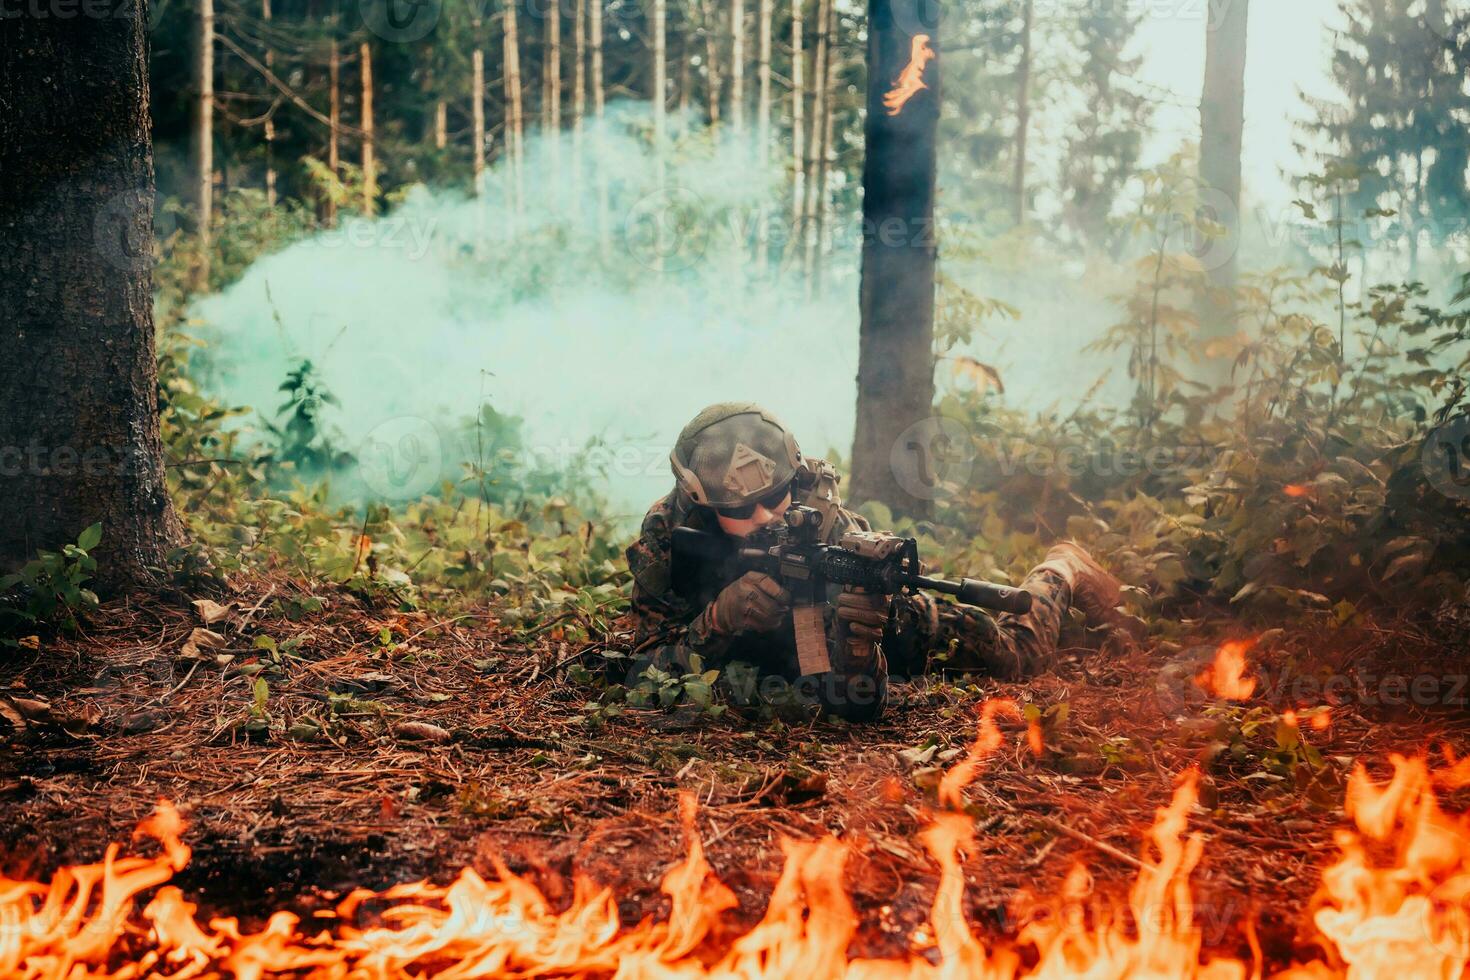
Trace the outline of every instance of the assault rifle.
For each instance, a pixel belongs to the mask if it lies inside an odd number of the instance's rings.
[[[793,505],[786,512],[785,521],[738,540],[689,528],[674,529],[672,544],[672,568],[674,580],[687,586],[707,576],[712,568],[723,580],[732,580],[742,572],[754,570],[770,575],[792,593],[798,605],[822,605],[828,601],[827,586],[851,587],[886,596],[921,589],[952,595],[961,603],[997,611],[1025,614],[1032,606],[1032,595],[1024,590],[966,578],[955,581],[925,576],[916,540],[877,532],[847,532],[836,545],[820,541],[821,514],[814,508]]]

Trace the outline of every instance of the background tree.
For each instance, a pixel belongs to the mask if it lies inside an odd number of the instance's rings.
[[[1222,225],[1230,241],[1238,241],[1240,212],[1242,204],[1242,154],[1249,0],[1235,0],[1219,7],[1219,23],[1211,17],[1207,24],[1205,76],[1200,106],[1201,122],[1201,140],[1199,170],[1201,185],[1224,196],[1226,204],[1211,218]],[[1228,256],[1208,270],[1212,284],[1219,290],[1229,291],[1235,287],[1237,272],[1236,253],[1231,249]],[[1228,326],[1228,307],[1227,303],[1220,311]]]
[[[1343,97],[1338,101],[1308,100],[1318,117],[1308,128],[1309,137],[1325,132],[1326,142],[1313,147],[1321,156],[1351,164],[1361,173],[1343,205],[1350,216],[1372,210],[1396,210],[1398,224],[1406,231],[1407,256],[1412,275],[1418,272],[1423,231],[1436,245],[1449,228],[1458,227],[1470,210],[1470,142],[1465,135],[1470,124],[1470,97],[1464,82],[1470,70],[1470,12],[1445,0],[1343,0],[1339,10],[1346,25],[1336,39],[1331,74]]]
[[[1152,114],[1151,102],[1128,83],[1141,63],[1141,57],[1126,54],[1145,13],[1132,7],[1107,0],[1085,0],[1075,20],[1068,25],[1075,69],[1068,80],[1073,108],[1062,147],[1057,191],[1061,199],[1061,218],[1066,231],[1077,244],[1116,255],[1127,240],[1113,220],[1115,207],[1127,183],[1137,174],[1144,135],[1149,130]]]
[[[940,66],[937,58],[923,71],[923,87],[898,109],[884,100],[913,59],[917,45],[906,25],[922,25],[934,52],[939,50],[938,8],[918,0],[870,0],[868,11],[868,61],[866,153],[863,175],[865,233],[862,254],[861,315],[856,428],[852,467],[852,496],[859,502],[881,502],[897,513],[919,515],[927,511],[927,501],[911,493],[913,475],[926,464],[917,455],[924,450],[899,445],[912,426],[933,415],[934,391],[933,337],[937,246],[934,225],[937,132],[940,108]]]
[[[38,548],[57,548],[97,521],[104,525],[99,582],[116,589],[153,580],[183,535],[165,486],[158,418],[151,265],[153,184],[145,7],[137,6],[133,18],[6,18],[0,21],[0,331],[7,355],[0,367],[0,442],[6,457],[0,469],[0,495],[7,511],[0,525],[0,567],[12,568]]]

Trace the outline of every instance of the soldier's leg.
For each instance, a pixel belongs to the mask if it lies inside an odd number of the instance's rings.
[[[1033,596],[1033,609],[1024,615],[1003,614],[993,617],[977,609],[927,597],[916,602],[916,639],[925,644],[933,667],[966,670],[981,670],[1001,678],[1012,679],[1034,675],[1053,667],[1063,620],[1074,601],[1093,625],[1133,633],[1143,624],[1118,608],[1122,584],[1079,546],[1068,541],[1051,549],[1043,563],[1031,572],[1021,586]]]
[[[1043,672],[1054,665],[1064,617],[1071,601],[1071,588],[1062,576],[1053,571],[1042,569],[1029,575],[1021,587],[1033,595],[1032,609],[1024,615],[1005,613],[993,617],[982,610],[934,599],[933,628],[930,643],[931,668],[978,671],[1003,679],[1017,679]]]

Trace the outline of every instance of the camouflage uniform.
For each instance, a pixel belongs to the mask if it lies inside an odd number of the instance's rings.
[[[710,629],[709,606],[729,580],[673,583],[671,572],[672,531],[681,526],[721,534],[716,516],[677,488],[647,511],[639,537],[626,552],[633,579],[632,606],[637,651],[661,666],[688,669],[691,655],[697,655],[706,669],[739,660],[791,678],[797,674],[795,644],[789,616],[780,630],[769,634],[721,634]],[[1021,678],[1046,670],[1054,658],[1063,617],[1071,602],[1070,588],[1061,575],[1049,570],[1037,570],[1022,585],[1035,598],[1030,613],[995,615],[927,595],[900,596],[897,622],[885,631],[882,647],[893,672],[909,676],[929,667],[984,672],[1003,679]],[[823,505],[836,511],[825,540],[835,544],[848,529],[869,530],[866,519],[841,507],[835,495],[835,478],[828,463],[807,459],[806,480],[797,479],[793,504]],[[827,476],[812,484],[811,473]]]

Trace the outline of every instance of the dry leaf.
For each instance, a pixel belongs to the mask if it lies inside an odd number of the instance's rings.
[[[445,743],[450,741],[452,737],[450,732],[443,728],[426,722],[404,721],[393,725],[393,733],[401,739],[427,741],[438,743]]]
[[[1000,394],[1005,394],[1005,388],[998,370],[971,357],[961,355],[954,357],[955,365],[954,369],[956,376],[967,377],[973,381],[977,392],[983,392],[992,387]]]
[[[14,707],[28,720],[45,722],[54,720],[51,703],[43,700],[14,697],[10,699]]]
[[[24,730],[27,726],[25,718],[13,707],[4,700],[0,700],[0,719],[3,719],[11,725],[17,731]]]
[[[207,629],[196,627],[192,631],[189,637],[180,649],[180,656],[186,659],[211,659],[204,654],[204,650],[219,648],[225,646],[227,642],[225,637]]]
[[[206,625],[210,625],[228,619],[234,614],[234,602],[222,605],[208,599],[194,600],[192,604],[201,621]]]

